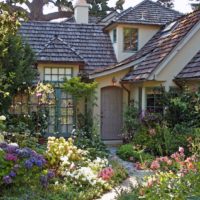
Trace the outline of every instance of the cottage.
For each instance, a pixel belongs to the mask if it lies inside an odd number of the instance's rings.
[[[184,81],[189,85],[195,86],[200,86],[200,11],[196,11],[187,15],[183,15],[176,11],[162,6],[150,0],[145,0],[133,8],[129,8],[120,13],[116,12],[111,13],[103,19],[92,18],[88,14],[88,4],[83,0],[77,2],[75,9],[74,16],[62,23],[42,22],[23,22],[20,31],[20,33],[26,42],[27,41],[35,52],[37,57],[37,68],[39,72],[41,81],[55,82],[56,86],[56,97],[58,100],[50,110],[50,118],[48,132],[60,132],[63,136],[68,136],[72,129],[73,121],[73,110],[70,106],[72,103],[72,97],[61,90],[60,85],[65,77],[70,78],[79,75],[87,75],[89,79],[94,80],[98,83],[97,95],[98,99],[97,104],[94,109],[94,115],[97,116],[101,124],[100,129],[102,140],[107,141],[120,141],[120,134],[122,127],[123,119],[123,108],[131,101],[138,102],[138,105],[141,110],[148,109],[159,111],[159,107],[157,101],[160,95],[153,92],[153,88],[157,87],[161,85],[167,90],[173,87],[178,87],[180,82]]]

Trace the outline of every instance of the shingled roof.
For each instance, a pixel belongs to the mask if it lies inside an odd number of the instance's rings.
[[[193,58],[185,67],[176,77],[176,79],[193,79],[200,78],[200,50]]]
[[[84,62],[83,58],[80,57],[75,50],[66,43],[61,39],[56,36],[58,35],[55,35],[44,47],[37,55],[37,60],[40,61],[45,61],[68,62]]]
[[[178,20],[177,21],[171,29],[172,30],[165,31],[166,27],[157,33],[140,51],[131,57],[123,61],[122,63],[128,63],[132,62],[137,59],[143,57],[143,61],[136,66],[134,70],[126,75],[123,79],[123,81],[133,81],[146,80],[153,72],[164,60],[170,53],[179,43],[181,41],[185,38],[190,31],[200,20],[200,10],[198,10],[183,17]]]
[[[164,25],[169,22],[172,21],[173,21],[181,16],[182,16],[182,14],[172,9],[168,8],[165,7],[159,4],[160,3],[153,2],[150,0],[144,0],[139,4],[134,7],[131,7],[117,15],[115,19],[108,26],[114,23],[124,23],[139,24],[158,25]]]
[[[103,26],[99,25],[91,24],[82,24],[64,23],[42,22],[22,22],[22,26],[21,26],[19,31],[22,36],[24,40],[28,42],[37,55],[48,45],[49,41],[56,36],[61,39],[64,43],[70,46],[76,53],[78,55],[84,60],[85,64],[85,71],[89,73],[95,69],[104,67],[115,64],[117,63],[116,59],[112,45],[109,35],[102,30]],[[56,60],[60,58],[59,54],[57,59],[55,55],[53,61],[58,61]],[[65,48],[66,51],[66,46],[63,44]],[[81,60],[79,58],[77,61]]]

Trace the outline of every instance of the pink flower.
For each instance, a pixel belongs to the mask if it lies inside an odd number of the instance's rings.
[[[161,157],[160,160],[162,162],[166,162],[167,163],[169,159],[166,155],[165,157]]]
[[[152,170],[156,170],[160,168],[160,165],[158,161],[153,161],[150,167]]]
[[[100,172],[99,177],[100,177],[104,180],[108,181],[108,180],[112,179],[111,178],[114,174],[114,172],[112,168],[110,167],[104,169]]]
[[[154,183],[154,181],[151,177],[147,182],[147,187],[152,187]]]
[[[13,161],[16,162],[17,161],[17,157],[15,155],[8,153],[7,155],[6,153],[5,160],[9,161]]]
[[[172,160],[168,160],[167,163],[167,165],[171,166],[172,164]]]
[[[179,147],[179,152],[182,154],[184,154],[184,148],[183,147]]]
[[[38,97],[41,97],[42,95],[42,93],[36,93],[37,98]]]

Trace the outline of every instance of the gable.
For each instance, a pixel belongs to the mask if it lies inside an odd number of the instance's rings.
[[[125,24],[136,24],[155,25],[164,25],[169,22],[173,21],[182,16],[182,14],[177,11],[165,7],[157,3],[150,0],[144,0],[139,4],[134,7],[131,7],[118,14],[115,18],[106,28],[107,29],[108,27],[114,23]]]
[[[25,41],[29,43],[36,55],[47,45],[49,41],[57,35],[62,41],[70,46],[83,60],[85,64],[85,72],[90,73],[96,69],[102,68],[111,65],[116,64],[116,58],[114,52],[109,35],[102,30],[103,26],[92,24],[85,24],[63,23],[41,22],[22,22],[22,24],[19,31]]]
[[[187,35],[189,35],[192,30],[198,25],[200,18],[200,11],[196,11],[184,17],[180,18],[177,22],[176,26],[169,32],[163,32],[163,30],[162,30],[153,37],[141,50],[137,54],[133,56],[128,59],[128,63],[136,59],[141,56],[145,56],[144,60],[139,64],[135,68],[135,69],[124,77],[123,81],[139,81],[148,79],[150,75],[154,76],[153,75],[152,73],[157,69],[160,64],[164,62],[164,61],[177,46],[178,44],[184,40]]]

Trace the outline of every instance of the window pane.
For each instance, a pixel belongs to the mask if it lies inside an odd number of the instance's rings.
[[[127,51],[137,51],[138,47],[138,30],[136,29],[129,28],[125,28],[124,31],[124,50]]]
[[[59,73],[60,75],[64,75],[65,73],[65,69],[63,68],[59,68]]]
[[[63,75],[59,75],[59,81],[64,81],[65,76]]]
[[[58,75],[52,75],[52,81],[58,81]]]
[[[67,75],[71,75],[72,73],[72,72],[71,68],[66,68],[66,73]]]
[[[51,74],[51,68],[45,68],[45,74]]]
[[[117,39],[117,32],[115,28],[113,31],[113,43],[116,43]]]
[[[45,75],[45,81],[51,81],[51,75]]]
[[[52,74],[58,74],[58,68],[52,68]]]
[[[65,78],[68,80],[70,80],[72,77],[69,75],[68,74]]]

